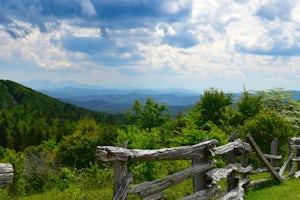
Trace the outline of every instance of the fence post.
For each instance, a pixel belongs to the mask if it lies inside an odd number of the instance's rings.
[[[263,153],[258,146],[255,141],[252,137],[250,133],[249,132],[246,136],[246,137],[252,148],[257,154],[257,155],[259,158],[266,166],[269,170],[272,175],[279,183],[283,183],[283,180],[281,176],[279,176],[279,174],[275,171],[273,167],[270,163],[265,157]]]
[[[227,177],[227,193],[238,186],[238,180],[235,175],[235,172],[231,172]],[[226,163],[227,165],[231,164],[235,164],[236,160],[236,154],[235,150],[233,150],[227,153],[227,158]],[[236,138],[237,140],[237,129],[231,136],[228,141],[229,142],[233,142]]]
[[[277,155],[277,146],[278,140],[276,137],[272,142],[270,148],[271,148],[270,150],[270,154],[273,155]],[[275,159],[271,159],[270,162],[271,160],[271,164],[273,167],[277,167],[277,160]]]
[[[13,167],[10,163],[0,163],[0,188],[4,188],[5,187],[13,181],[14,172]]]
[[[114,164],[114,196],[116,195],[122,184],[123,179],[127,176],[127,162],[121,161],[115,161]],[[125,148],[127,148],[128,144],[127,140],[126,142],[123,142],[120,147]],[[127,197],[126,197],[123,199],[127,199]]]
[[[242,154],[241,159],[241,163],[242,167],[247,167],[248,165],[248,153],[247,151],[243,151]],[[245,173],[246,174],[241,174],[242,179],[244,179],[248,177],[249,176]],[[243,142],[247,142],[245,137],[243,140]]]
[[[298,148],[296,148],[296,152],[294,153],[296,153],[295,157],[298,158],[300,157],[300,149]],[[297,138],[294,143],[294,145],[300,145],[300,140]],[[300,162],[295,162],[297,163],[296,167],[297,165],[297,171],[299,171],[300,169]]]
[[[292,139],[289,139],[288,142],[288,157],[291,157],[292,159],[292,153],[293,155],[292,148]],[[289,164],[287,164],[289,169],[289,173],[292,173],[293,169],[293,165],[292,160],[287,163]]]
[[[193,176],[193,189],[194,193],[195,193],[201,190],[206,188],[207,184],[207,181],[206,172],[201,172]],[[203,157],[201,158],[193,158],[192,161],[192,165],[201,164],[199,163],[206,162],[208,160],[209,154],[207,151],[203,151]],[[208,141],[208,137],[207,137],[200,142],[203,142]]]

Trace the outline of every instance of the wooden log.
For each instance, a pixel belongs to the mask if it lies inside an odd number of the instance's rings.
[[[143,198],[143,200],[161,200],[165,198],[163,198],[164,194],[163,192],[159,192],[161,193],[156,193],[150,196]]]
[[[165,178],[157,180],[145,182],[134,186],[134,187],[129,190],[129,192],[142,197],[146,197],[162,191],[170,187],[178,184],[200,172],[205,171],[211,168],[215,165],[216,161],[212,160],[212,161],[199,165],[195,165],[176,173],[168,176]]]
[[[278,160],[282,159],[282,156],[280,155],[274,155],[263,153],[263,154],[267,159],[272,160],[270,159]],[[251,152],[247,155],[249,155],[249,157],[256,157],[259,155],[255,152]]]
[[[250,151],[252,150],[250,145],[248,143],[244,142],[239,139],[237,139],[232,142],[230,142],[224,145],[218,147],[214,147],[211,151],[213,152],[213,155],[218,155],[227,153],[234,150],[235,149],[241,149],[245,151]]]
[[[296,149],[296,154],[295,152],[296,159],[294,160],[298,160],[294,162],[298,162],[295,164],[297,165],[297,169],[299,172],[300,168],[300,161],[299,163],[300,159],[300,149]],[[295,142],[295,145],[300,145],[300,140],[295,140],[294,144]]]
[[[295,149],[300,149],[300,145],[293,145],[292,147]]]
[[[295,174],[294,170],[293,172],[290,172],[284,176],[283,175],[284,179],[287,179],[295,175]]]
[[[121,161],[115,161],[114,164],[114,198],[122,187],[122,182],[125,178],[127,175],[127,162]],[[121,144],[122,149],[123,148],[127,148],[128,142],[125,142]],[[125,199],[126,200],[127,198],[127,194]]]
[[[300,141],[300,137],[294,137],[289,140],[293,143],[296,141]]]
[[[271,143],[270,148],[270,152],[272,156],[277,156],[277,144],[278,142],[276,137]],[[270,162],[273,167],[277,167],[277,159],[272,158],[271,157]]]
[[[13,166],[11,164],[7,163],[8,164],[4,163],[0,163],[0,188],[4,188],[5,187],[13,181],[14,172],[13,170]]]
[[[164,196],[164,193],[162,192],[158,193],[156,193],[150,196],[143,198],[143,200],[168,200],[162,196]]]
[[[221,179],[226,178],[230,173],[234,171],[235,172],[242,174],[244,174],[248,173],[252,170],[252,166],[242,167],[241,164],[237,163],[235,164],[230,164],[222,168],[213,169],[207,172],[207,175],[210,180],[211,178],[212,183],[215,184],[221,180]]]
[[[126,200],[127,198],[129,186],[133,181],[133,177],[131,173],[128,173],[124,179],[122,180],[121,184],[113,198],[113,200]]]
[[[247,167],[248,165],[248,157],[249,151],[242,151],[241,159],[241,163],[242,167]],[[245,179],[249,176],[247,174],[243,174],[240,176],[244,179]],[[244,142],[247,140],[244,138],[243,141]]]
[[[268,182],[272,180],[270,179],[262,179],[258,180],[252,181],[250,183],[246,185],[245,189],[246,189],[260,185]]]
[[[250,174],[256,174],[266,172],[270,171],[269,170],[267,167],[261,167],[263,168],[258,168],[254,170],[251,171]],[[274,167],[273,169],[277,171],[280,170],[280,167]]]
[[[155,150],[126,149],[121,147],[107,146],[98,146],[96,150],[96,157],[98,160],[107,161],[146,161],[169,160],[189,160],[195,157],[202,157],[202,151],[207,148],[213,148],[217,144],[217,140],[213,139],[206,142],[203,142],[195,145],[185,146],[170,148],[166,148]]]
[[[289,158],[291,154],[293,154],[292,150],[292,146],[293,142],[292,139],[289,139],[288,144],[288,156]],[[289,173],[293,172],[291,171],[293,166],[293,165],[292,161],[291,163],[290,161],[288,164],[289,169]]]
[[[235,171],[232,170],[228,173],[227,178],[227,192],[228,192],[233,189],[237,187],[238,181],[235,175]],[[226,162],[227,165],[234,164],[235,164],[236,156],[236,151],[233,149],[234,150],[230,151],[227,153]],[[228,141],[229,143],[235,141],[237,138],[237,129],[231,136]],[[242,142],[241,139],[240,142]]]
[[[279,175],[282,177],[285,170],[291,161],[293,154],[294,153],[291,153],[288,158],[284,163],[282,166],[279,171]]]
[[[283,181],[282,177],[274,170],[272,166],[269,162],[265,157],[260,149],[250,134],[248,133],[246,137],[252,147],[258,155],[258,156],[260,159],[266,166],[269,170],[273,177],[280,183],[284,182]]]
[[[248,185],[250,182],[250,178],[248,177],[244,179],[242,179],[239,183],[239,187],[241,187],[245,188],[247,184]]]
[[[290,167],[289,176],[288,177],[294,174],[295,172],[296,165],[292,165],[291,169]]]
[[[300,171],[297,171],[294,175],[295,178],[299,178],[300,176]]]
[[[206,188],[207,184],[207,181],[206,172],[204,171],[193,176],[193,189],[194,193],[195,193],[201,190]],[[192,161],[192,165],[195,165],[208,162],[209,157],[210,153],[208,150],[204,150],[203,153],[203,157],[201,158],[193,158]],[[208,137],[207,137],[200,142],[204,142],[208,141]]]
[[[238,188],[235,188],[226,193],[225,195],[218,199],[221,200],[243,200],[244,192],[244,188],[240,187],[236,187]]]
[[[245,188],[244,190],[245,185],[249,184],[250,180],[251,179],[248,178],[241,180],[238,185],[238,187],[233,189],[218,199],[221,200],[243,200],[243,197],[245,193],[244,192]]]
[[[212,187],[204,189],[195,193],[192,195],[190,195],[180,199],[181,200],[207,200],[211,199],[220,191],[221,187],[217,185],[213,185]]]
[[[290,159],[294,162],[300,162],[300,157],[296,157],[294,158]]]
[[[282,156],[280,155],[264,154],[263,154],[265,158],[272,160],[270,161],[274,160],[278,160],[282,159]]]

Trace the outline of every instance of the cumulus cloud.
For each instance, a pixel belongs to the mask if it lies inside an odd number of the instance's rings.
[[[91,1],[89,0],[79,0],[79,5],[80,3],[81,9],[83,14],[88,16],[90,17],[96,15],[97,13]]]
[[[238,79],[245,82],[263,72],[276,77],[286,78],[290,75],[299,76],[300,34],[299,36],[300,3],[295,0],[254,0],[250,1],[240,0],[226,0],[222,1],[214,0],[172,0],[168,1],[154,0],[105,0],[101,1],[91,0],[62,0],[58,1],[46,0],[25,1],[11,0],[3,0],[0,5],[0,59],[5,63],[18,59],[32,63],[41,68],[48,70],[73,69],[90,74],[92,69],[95,73],[109,75],[113,74],[121,80],[128,81],[127,77],[142,76],[151,79],[150,73],[154,77],[172,77],[171,84],[178,83],[185,79],[185,85],[193,85],[193,81],[205,80],[209,82],[218,78],[223,84],[230,80]],[[271,78],[265,80],[276,80]]]
[[[58,45],[61,35],[59,32],[43,33],[38,28],[31,25],[25,22],[13,21],[10,25],[13,27],[20,27],[19,31],[11,31],[15,34],[10,34],[10,37],[2,31],[1,36],[5,38],[4,40],[5,42],[3,46],[0,51],[1,57],[3,59],[8,59],[13,60],[17,58],[26,62],[29,62],[38,66],[42,68],[49,69],[62,69],[69,68],[76,69],[80,68],[75,64],[70,61],[70,54],[64,50]],[[12,37],[12,35],[17,35],[21,37]],[[27,66],[23,66],[26,68]],[[23,31],[26,30],[26,32]]]
[[[294,6],[291,11],[290,14],[292,20],[297,23],[300,23],[300,2],[294,2]]]
[[[290,0],[283,1],[281,0],[276,0],[274,1],[267,1],[263,2],[261,7],[258,10],[256,14],[260,17],[261,17],[268,20],[274,20],[277,18],[279,18],[283,20],[288,20],[290,15],[290,12],[294,3],[296,3]]]

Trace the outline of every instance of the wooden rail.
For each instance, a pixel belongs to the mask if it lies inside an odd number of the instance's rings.
[[[283,174],[283,172],[289,165],[289,173],[284,177],[289,177],[293,175],[295,176],[293,177],[299,178],[300,176],[300,137],[294,137],[290,139],[288,145],[288,153],[289,155],[287,160],[282,167],[280,174]],[[295,173],[295,169],[296,167],[297,171]]]
[[[217,194],[221,187],[217,183],[222,179],[227,177],[227,192],[218,199],[242,199],[244,193],[244,189],[259,183],[251,181],[248,174],[259,172],[259,170],[255,171],[248,163],[248,154],[250,156],[253,148],[258,156],[266,166],[265,170],[269,171],[280,184],[283,180],[276,170],[276,160],[282,158],[276,154],[278,153],[273,150],[274,155],[267,155],[263,154],[249,133],[247,136],[245,142],[237,138],[237,132],[234,132],[230,138],[228,143],[217,147],[218,141],[214,139],[210,141],[206,139],[199,143],[194,145],[152,150],[127,149],[127,143],[123,143],[121,147],[107,146],[98,146],[96,149],[96,159],[107,162],[114,162],[114,169],[115,175],[113,200],[127,199],[129,193],[142,197],[144,199],[162,199],[164,194],[163,191],[186,180],[193,176],[193,182],[194,194],[182,198],[182,200],[203,199],[211,199]],[[135,185],[131,188],[130,185],[134,178],[130,172],[127,172],[127,162],[154,161],[160,161],[163,160],[192,160],[192,166],[183,170],[158,180],[150,181]],[[227,159],[226,166],[219,168],[215,168],[216,161],[213,156],[227,154]],[[236,163],[238,156],[242,156],[241,163]]]
[[[12,182],[14,173],[13,172],[13,168],[11,164],[8,164],[0,163],[0,188],[4,188],[5,187],[10,183]]]

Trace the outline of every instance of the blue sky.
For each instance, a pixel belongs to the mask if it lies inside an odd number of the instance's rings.
[[[183,0],[0,0],[0,78],[13,80],[19,82],[24,82],[36,79],[58,82],[70,80],[110,88],[184,88],[196,91],[202,91],[210,87],[233,92],[242,91],[245,83],[247,89],[256,90],[275,88],[294,89],[299,90],[300,76],[300,1],[295,0]]]

